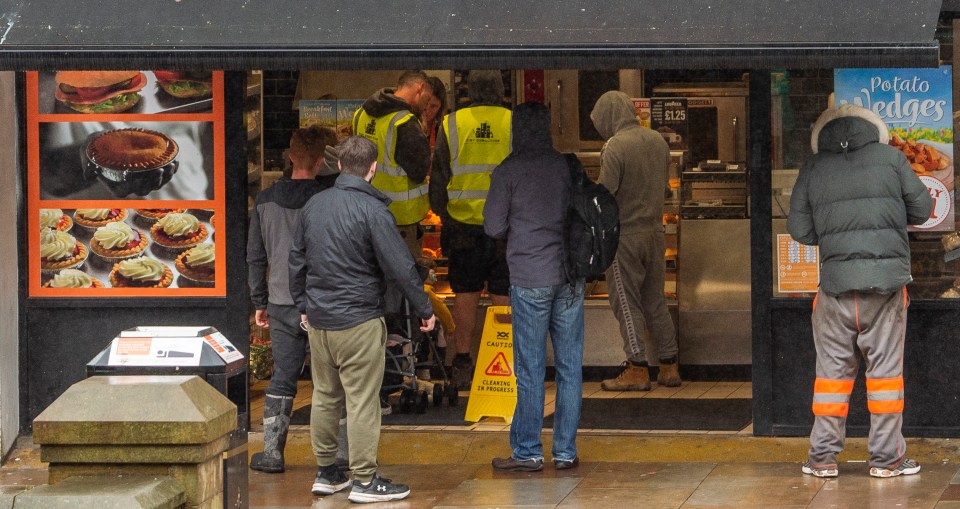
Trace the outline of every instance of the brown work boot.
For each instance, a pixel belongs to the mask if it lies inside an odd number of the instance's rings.
[[[661,363],[660,366],[657,381],[658,385],[668,387],[679,387],[682,383],[678,368],[678,362],[672,363]]]
[[[623,371],[615,378],[602,381],[601,388],[606,391],[649,391],[651,387],[649,376],[649,371],[647,366],[637,366],[627,361],[623,364]]]

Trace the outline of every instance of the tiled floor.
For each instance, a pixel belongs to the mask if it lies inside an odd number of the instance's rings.
[[[654,384],[653,390],[645,392],[609,392],[601,390],[599,382],[584,382],[583,387],[583,398],[646,398],[729,399],[752,398],[752,384],[748,382],[684,382],[682,386],[677,388],[660,387]],[[510,427],[499,419],[485,419],[472,426],[439,427],[430,425],[413,427],[409,426],[383,426],[386,430],[394,429],[407,430],[411,429],[426,430],[448,429],[476,431],[506,431]],[[264,391],[268,385],[268,381],[258,381],[251,387],[250,398],[251,431],[262,431],[262,416]],[[311,385],[310,381],[299,381],[298,386],[298,393],[294,401],[294,409],[310,405]],[[544,414],[549,415],[554,414],[556,389],[555,383],[547,381]],[[753,430],[748,426],[739,432],[749,434]],[[632,429],[631,433],[644,433],[649,431]],[[461,396],[465,398],[470,393],[461,391]],[[732,432],[712,432],[726,435]],[[594,430],[580,430],[585,433]]]
[[[539,473],[500,473],[489,467],[490,458],[509,454],[508,426],[498,419],[488,419],[471,426],[385,426],[381,435],[380,474],[411,486],[412,494],[407,500],[370,506],[396,508],[560,508],[617,509],[622,507],[665,508],[805,508],[960,509],[960,447],[949,440],[909,440],[911,455],[923,463],[923,472],[917,476],[880,480],[867,476],[865,439],[849,439],[838,479],[824,480],[802,475],[799,470],[806,453],[806,438],[753,438],[750,425],[739,431],[721,432],[645,430],[579,430],[578,445],[583,462],[577,470],[555,471],[549,464]],[[345,493],[316,498],[308,492],[315,472],[306,425],[293,430],[287,446],[288,472],[275,475],[250,472],[250,505],[255,509],[322,508],[351,508]],[[585,398],[751,398],[751,384],[738,382],[687,382],[675,389],[655,387],[651,392],[614,393],[601,391],[598,382],[586,382],[583,393]],[[553,412],[555,385],[547,384],[545,415]],[[304,382],[294,407],[309,404],[309,382]],[[266,385],[258,383],[253,390],[252,416],[258,416],[257,396]],[[251,450],[257,450],[259,433],[251,433]],[[545,449],[549,450],[551,434],[549,429],[544,430]]]
[[[549,467],[538,473],[497,473],[487,465],[454,464],[446,465],[384,465],[381,474],[411,485],[411,497],[399,502],[377,504],[370,507],[411,508],[521,508],[596,509],[638,507],[646,509],[754,508],[927,509],[960,509],[957,492],[960,485],[954,484],[957,464],[927,464],[920,475],[882,480],[868,477],[864,465],[843,465],[839,479],[826,480],[800,475],[798,463],[668,463],[586,462],[575,470],[558,472]],[[315,471],[314,467],[297,465],[281,475],[250,473],[250,503],[252,508],[351,508],[345,492],[325,497],[313,497],[309,491]]]
[[[732,432],[695,432],[635,430],[580,430],[577,442],[582,464],[576,469],[557,471],[548,463],[541,473],[505,473],[492,470],[489,459],[510,454],[507,426],[496,419],[469,426],[389,426],[382,431],[379,451],[380,475],[411,485],[412,495],[403,501],[368,505],[372,508],[624,509],[638,507],[645,509],[803,508],[818,509],[960,509],[960,442],[949,439],[908,439],[908,452],[924,466],[919,475],[889,479],[874,479],[867,475],[865,439],[850,439],[842,456],[839,479],[818,479],[799,473],[808,446],[805,438],[753,437],[751,427]],[[326,497],[315,497],[309,492],[316,469],[307,426],[298,426],[291,430],[286,449],[287,471],[281,475],[249,471],[248,503],[251,509],[337,508],[356,507],[347,500],[346,492]],[[0,470],[0,498],[47,480],[46,469],[29,437],[23,437]],[[692,383],[677,389],[656,389],[648,393],[605,393],[597,383],[585,383],[584,397],[749,398],[750,383]],[[261,415],[264,383],[253,387],[251,409],[254,431],[249,434],[249,453],[262,449]],[[309,404],[309,382],[303,382],[295,407]],[[552,412],[553,388],[548,386],[546,413]],[[552,434],[544,429],[544,449],[549,451]]]

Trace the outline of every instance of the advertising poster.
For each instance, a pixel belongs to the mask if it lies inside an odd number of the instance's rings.
[[[688,135],[687,98],[652,98],[650,102],[651,113],[650,118],[650,128],[660,133],[668,144],[671,150],[686,150],[688,146]]]
[[[337,100],[301,100],[299,103],[299,123],[300,127],[308,127],[312,125],[334,128],[337,120]]]
[[[353,120],[356,110],[361,107],[366,100],[361,99],[357,100],[337,100],[337,120],[336,129],[338,141],[353,135]]]
[[[835,74],[835,104],[853,103],[871,110],[882,118],[890,130],[890,144],[904,153],[914,171],[927,186],[934,200],[934,212],[925,224],[908,228],[912,231],[951,231],[955,230],[954,207],[954,172],[952,84],[952,66],[940,66],[939,68],[921,69],[836,69]]]
[[[362,106],[364,100],[300,100],[299,105],[299,127],[308,127],[312,125],[318,125],[336,130],[338,141],[353,135],[353,116],[356,110]]]
[[[216,230],[224,228],[224,117],[223,72],[135,71],[68,71],[27,73],[27,201],[28,289],[31,297],[42,297],[225,296],[225,247]]]
[[[636,111],[637,117],[641,126],[651,128],[651,107],[649,98],[631,98]]]

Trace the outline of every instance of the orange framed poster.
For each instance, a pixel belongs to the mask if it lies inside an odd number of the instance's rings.
[[[224,72],[140,71],[54,71],[27,73],[26,85],[28,290],[30,297],[222,297],[226,296],[225,227]]]

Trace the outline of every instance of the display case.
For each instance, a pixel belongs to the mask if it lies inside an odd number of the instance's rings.
[[[748,209],[748,184],[746,167],[741,164],[724,162],[717,160],[707,160],[699,163],[697,167],[683,173],[681,179],[681,214],[683,218],[696,219],[723,219],[746,218]]]

